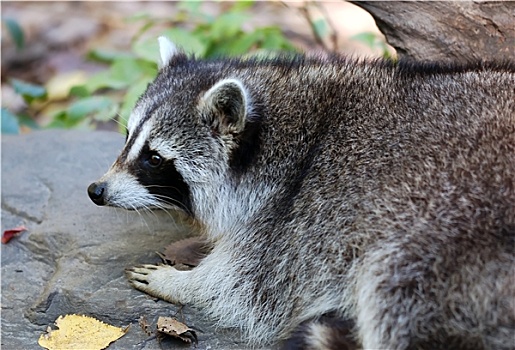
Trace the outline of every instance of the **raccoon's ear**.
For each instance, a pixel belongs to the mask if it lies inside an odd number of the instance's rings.
[[[205,116],[210,119],[208,121],[219,133],[239,132],[243,131],[249,107],[249,101],[247,91],[241,82],[236,79],[225,79],[218,82],[205,93],[201,101],[202,106],[205,110]]]
[[[160,58],[159,68],[161,68],[168,65],[172,59],[180,53],[176,45],[172,43],[169,39],[163,36],[159,36],[158,39],[159,46]]]

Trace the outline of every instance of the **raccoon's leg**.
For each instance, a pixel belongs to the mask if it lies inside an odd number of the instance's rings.
[[[189,280],[188,276],[192,271],[180,271],[169,265],[150,265],[148,264],[126,269],[126,275],[131,285],[135,288],[155,297],[174,303],[178,303],[185,304],[189,302],[179,290],[184,289],[184,284]]]
[[[369,250],[364,256],[357,269],[355,299],[356,322],[359,339],[364,349],[394,349],[398,350],[421,349],[441,350],[446,349],[462,349],[448,344],[442,346],[447,340],[452,341],[446,334],[445,327],[446,320],[442,312],[445,289],[446,267],[432,264],[438,259],[425,251],[423,247],[406,245],[388,242],[382,242],[381,246]],[[437,276],[438,272],[444,276]],[[478,346],[478,350],[483,348]]]
[[[364,349],[391,349],[404,350],[413,348],[412,343],[413,336],[417,333],[416,328],[425,326],[422,314],[430,315],[432,310],[424,310],[424,306],[428,304],[421,295],[417,296],[420,291],[416,277],[411,280],[410,276],[400,276],[401,271],[395,271],[397,267],[390,269],[390,264],[395,265],[394,260],[398,260],[399,265],[404,264],[402,257],[389,256],[379,249],[361,262],[357,272],[355,297],[356,305],[356,323],[359,339]]]
[[[475,349],[515,349],[514,333],[515,329],[513,270],[513,259],[510,253],[501,258],[501,248],[477,245],[453,254],[450,246],[426,245],[411,245],[383,242],[380,248],[373,249],[367,253],[354,274],[356,282],[355,303],[359,339],[364,349]]]
[[[220,249],[220,244],[213,248],[213,251],[202,259],[199,264],[191,270],[179,270],[172,266],[166,265],[145,265],[133,267],[126,270],[126,275],[131,285],[137,289],[154,296],[173,303],[202,305],[208,309],[212,309],[214,304],[213,300],[218,299],[227,294],[232,288],[233,283],[232,278],[235,274],[229,261],[230,257],[224,249]]]
[[[324,316],[318,319],[305,322],[299,326],[290,339],[283,344],[283,350],[351,350],[358,349],[358,346],[354,339],[352,334],[354,327],[354,323],[349,320],[343,320],[336,317]]]

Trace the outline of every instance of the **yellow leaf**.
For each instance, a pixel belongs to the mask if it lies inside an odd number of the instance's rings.
[[[87,78],[85,73],[81,71],[76,71],[57,75],[48,80],[48,81],[45,85],[47,92],[47,99],[51,101],[60,100],[64,99],[68,97],[69,91],[73,86],[84,84]]]
[[[49,330],[47,334],[42,334],[38,340],[38,344],[43,347],[50,350],[68,350],[77,349],[100,350],[104,349],[112,342],[120,338],[127,332],[128,328],[120,328],[106,324],[94,318],[87,316],[73,314],[71,315],[59,316],[54,324],[60,329],[54,330]]]

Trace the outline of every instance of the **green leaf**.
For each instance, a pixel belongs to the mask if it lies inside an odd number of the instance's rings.
[[[72,129],[70,128],[83,129],[92,129],[92,124],[90,119],[83,119],[73,120],[68,117],[65,111],[63,111],[54,116],[54,120],[48,125],[45,127],[47,128]]]
[[[329,27],[325,19],[321,18],[322,19],[318,19],[313,22],[313,27],[315,32],[319,38],[324,38],[328,33]]]
[[[156,22],[151,20],[149,20],[144,24],[132,38],[132,42],[134,42],[138,40],[141,36],[156,24]]]
[[[72,127],[74,123],[70,121],[67,117],[67,115],[66,111],[61,111],[52,116],[52,121],[45,127],[48,128],[68,128]]]
[[[230,49],[230,54],[239,55],[247,54],[251,49],[255,46],[259,47],[263,40],[264,36],[263,32],[259,31],[254,32],[246,35],[241,36],[232,42]]]
[[[351,37],[350,39],[353,40],[360,42],[366,45],[371,48],[375,48],[375,44],[377,39],[377,35],[371,32],[362,32],[364,33],[359,33]]]
[[[263,34],[263,40],[261,48],[271,51],[283,50],[290,51],[296,51],[296,48],[286,39],[281,31],[279,27],[267,27],[259,29]]]
[[[182,10],[193,13],[198,13],[200,12],[200,8],[202,4],[202,2],[200,1],[181,1],[178,6],[179,9]]]
[[[21,27],[18,22],[14,19],[10,18],[4,18],[4,22],[18,50],[22,49],[24,46],[25,40],[23,31]]]
[[[116,90],[125,89],[143,77],[154,77],[157,73],[157,65],[151,62],[145,60],[130,58],[123,58],[115,60],[108,71],[99,72],[91,77],[84,85],[84,87],[90,94],[102,88],[110,88]]]
[[[207,48],[205,43],[197,36],[185,30],[178,28],[173,28],[165,31],[160,34],[167,37],[174,43],[174,44],[181,48],[188,53],[192,53],[200,57],[204,57]],[[158,49],[155,51],[158,52]]]
[[[119,108],[118,104],[113,102],[110,106],[106,106],[106,108],[101,109],[96,113],[93,115],[93,119],[97,121],[107,122],[114,119],[117,115]]]
[[[266,31],[265,33],[265,37],[263,41],[262,48],[269,50],[277,50],[282,48],[283,40],[283,39],[279,33],[272,31]]]
[[[87,55],[87,59],[93,60],[99,62],[110,63],[118,59],[130,58],[134,58],[133,54],[105,49],[97,48],[89,51]]]
[[[372,32],[364,32],[355,35],[350,38],[351,40],[355,40],[362,43],[366,45],[373,50],[380,51],[383,58],[390,59],[394,59],[390,53],[388,46],[382,37]]]
[[[132,51],[139,57],[148,61],[153,62],[159,62],[159,50],[157,38],[151,38],[153,39],[138,40],[132,44]]]
[[[128,89],[123,101],[120,111],[120,120],[124,127],[126,123],[129,118],[130,114],[136,103],[138,99],[145,91],[148,85],[152,80],[151,78],[145,78],[134,84]]]
[[[31,129],[35,130],[40,129],[40,127],[34,119],[29,116],[25,114],[18,114],[17,117],[20,126],[25,126]]]
[[[70,89],[69,94],[71,96],[82,98],[90,96],[90,94],[88,90],[85,85],[76,85],[78,86],[74,86]]]
[[[250,1],[240,0],[241,1],[236,1],[232,7],[231,7],[230,11],[235,12],[241,12],[247,10],[248,10],[254,5],[254,1]]]
[[[178,9],[179,11],[175,19],[184,22],[194,22],[201,21],[199,22],[210,24],[215,20],[215,17],[206,13],[206,12],[201,9],[203,2],[201,1],[195,1],[187,0],[185,1],[181,1],[178,5]]]
[[[113,108],[114,101],[109,98],[102,96],[90,96],[92,97],[85,98],[78,101],[69,106],[67,110],[67,117],[70,121],[75,122],[79,121],[94,113],[97,115],[95,116],[104,120],[108,120],[114,116],[117,112]]]
[[[157,73],[157,64],[145,60],[137,59],[119,59],[114,62],[110,69],[111,75],[115,80],[122,81],[126,82],[127,86],[137,81],[143,76],[155,76]]]
[[[128,85],[126,81],[120,80],[114,78],[109,70],[107,70],[95,74],[87,80],[87,82],[83,85],[86,90],[91,94],[100,89],[105,88],[109,88],[117,90],[125,88]]]
[[[17,116],[15,115],[5,108],[1,108],[1,133],[4,134],[19,134],[19,124]]]
[[[46,96],[46,92],[45,88],[39,85],[34,84],[26,82],[16,79],[11,79],[11,83],[16,93],[20,94],[25,100],[29,103],[36,99],[44,98]]]
[[[209,36],[214,40],[219,40],[225,38],[229,38],[233,37],[239,33],[244,22],[249,20],[250,16],[239,13],[228,12],[219,16],[216,20],[212,25],[209,31]]]
[[[185,30],[177,28],[173,28],[164,31],[160,34],[170,39],[173,43],[187,52],[196,54],[197,56],[204,57],[206,50],[206,46],[199,38],[199,37]],[[149,38],[151,39],[141,40],[134,43],[132,49],[141,58],[151,62],[158,62],[159,58],[159,50],[157,38]]]

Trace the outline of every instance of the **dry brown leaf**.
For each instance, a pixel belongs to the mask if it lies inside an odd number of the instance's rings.
[[[162,258],[165,263],[172,265],[186,265],[189,267],[196,267],[205,256],[208,255],[212,248],[208,241],[201,237],[193,237],[177,241],[167,246],[163,252],[157,254]]]
[[[92,317],[72,314],[72,315],[59,316],[55,323],[58,329],[54,330],[48,329],[46,334],[42,334],[38,340],[38,344],[43,347],[50,350],[69,350],[76,349],[100,350],[104,349],[112,342],[123,336],[127,331],[129,327],[121,328],[109,325]]]
[[[150,330],[151,326],[148,322],[145,316],[141,315],[138,322],[143,331],[149,336],[152,335],[152,331]]]
[[[184,324],[171,317],[167,317],[159,316],[157,323],[157,331],[182,340],[187,343],[193,343],[197,344],[198,342],[197,336],[195,331]]]

